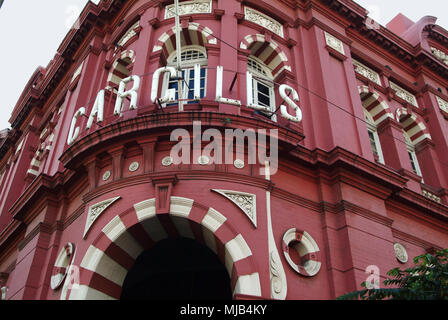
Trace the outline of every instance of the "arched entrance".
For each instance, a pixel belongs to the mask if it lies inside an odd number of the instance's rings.
[[[155,204],[157,200],[151,199],[135,204],[132,208],[113,218],[103,229],[87,250],[82,259],[79,268],[79,286],[71,289],[69,283],[65,284],[60,299],[81,300],[101,300],[120,299],[123,291],[123,286],[129,272],[136,264],[141,255],[157,246],[162,241],[168,239],[186,238],[206,246],[219,260],[225,268],[230,279],[232,297],[238,294],[256,296],[261,297],[261,290],[259,272],[251,251],[243,235],[228,221],[226,217],[216,210],[197,203],[191,199],[176,197],[170,197],[170,212],[166,214],[157,214]]]
[[[127,275],[122,288],[121,300],[171,300],[175,299],[200,300],[232,300],[232,295],[230,278],[225,267],[210,249],[194,240],[183,238],[161,240],[152,248],[141,254],[132,268]]]

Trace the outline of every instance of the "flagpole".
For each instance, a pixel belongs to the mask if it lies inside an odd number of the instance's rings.
[[[179,6],[179,0],[174,0],[175,4],[175,18],[176,40],[176,45],[177,63],[178,85],[178,94],[179,112],[183,112],[183,100],[182,102],[183,96],[182,88],[183,84],[182,80],[181,59],[181,37],[180,32],[181,28],[180,27]]]

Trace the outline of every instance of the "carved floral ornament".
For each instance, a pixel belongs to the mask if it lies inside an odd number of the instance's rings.
[[[448,102],[444,100],[437,96],[436,97],[437,101],[440,109],[445,112],[448,113]]]
[[[136,35],[137,35],[136,29],[140,26],[140,22],[138,21],[133,25],[132,25],[119,41],[117,43],[117,47],[123,47],[130,39]]]
[[[280,36],[280,37],[284,37],[284,32],[282,24],[268,16],[254,9],[247,7],[245,7],[245,19],[248,21],[252,22],[265,28]]]
[[[381,85],[380,75],[376,72],[358,61],[354,59],[352,59],[353,64],[355,68],[355,72],[356,72],[367,78],[373,82],[379,84],[377,85]]]
[[[186,1],[179,3],[179,15],[198,14],[212,13],[212,0],[194,0],[192,1]],[[171,18],[175,16],[175,8],[174,4],[166,6],[165,15],[165,19]]]
[[[120,197],[114,197],[116,198],[109,199],[98,203],[91,206],[88,213],[83,238],[85,239],[88,232],[94,223],[100,216],[103,213],[114,203],[120,199],[122,198]]]
[[[343,55],[345,55],[345,52],[343,42],[334,36],[326,32],[324,32],[327,46],[328,46],[337,51]]]
[[[439,60],[443,63],[447,65],[448,65],[448,54],[436,48],[432,47],[431,48],[432,54]]]
[[[214,189],[213,191],[223,196],[232,202],[242,210],[245,215],[249,218],[253,225],[257,228],[257,221],[256,198],[255,194],[246,193],[237,191],[223,190],[218,190]]]
[[[391,81],[390,82],[390,86],[392,90],[394,90],[396,95],[400,98],[404,100],[410,104],[416,106],[414,107],[419,107],[417,101],[416,97],[411,93],[404,89],[399,86]]]

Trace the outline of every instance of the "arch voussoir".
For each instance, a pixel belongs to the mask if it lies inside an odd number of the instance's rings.
[[[170,233],[166,228],[175,228],[178,235],[196,240],[204,244],[217,254],[227,269],[230,277],[234,294],[244,294],[256,296],[261,296],[261,289],[259,275],[256,269],[252,252],[243,236],[234,229],[225,216],[213,208],[207,208],[194,202],[194,200],[180,197],[170,197],[170,212],[161,218],[156,212],[156,199],[151,199],[135,204],[133,208],[115,217],[103,228],[102,232],[88,249],[81,263],[80,274],[80,287],[76,290],[72,290],[68,295],[70,299],[119,299],[124,281],[128,272],[142,252],[158,241],[168,238]]]

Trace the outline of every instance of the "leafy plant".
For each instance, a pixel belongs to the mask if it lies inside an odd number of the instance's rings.
[[[346,294],[336,300],[448,300],[448,249],[445,250],[439,251],[434,255],[428,253],[414,258],[414,267],[403,270],[397,268],[390,270],[387,274],[390,278],[384,281],[385,288],[377,289],[368,289],[365,281],[361,286],[366,289]]]

